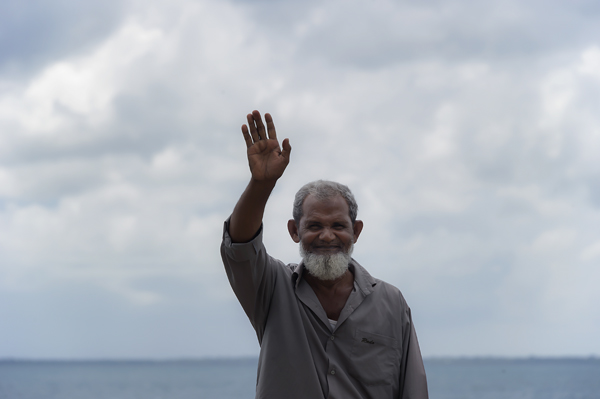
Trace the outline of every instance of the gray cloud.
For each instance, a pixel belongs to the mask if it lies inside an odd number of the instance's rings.
[[[338,67],[379,68],[396,63],[410,62],[416,59],[487,60],[502,63],[522,59],[532,62],[537,58],[560,52],[571,52],[574,48],[591,45],[597,33],[596,21],[599,11],[598,5],[591,1],[573,3],[549,2],[510,2],[502,1],[474,2],[401,2],[381,1],[374,3],[332,1],[325,3],[310,3],[299,9],[286,3],[277,6],[270,2],[256,2],[252,17],[264,23],[275,39],[275,51],[287,53],[286,45],[291,41],[296,59],[301,62],[318,62],[333,63]],[[567,28],[576,24],[578,29]]]
[[[29,77],[50,61],[76,53],[88,50],[96,45],[115,29],[126,15],[125,11],[129,8],[129,2],[116,1],[98,2],[44,1],[30,1],[25,3],[14,0],[2,1],[0,8],[0,70],[13,78],[22,77]]]
[[[168,357],[187,352],[195,355],[254,354],[257,346],[222,272],[218,252],[221,227],[249,178],[240,127],[253,107],[273,114],[280,138],[289,137],[293,147],[291,164],[272,196],[265,217],[265,241],[273,256],[292,262],[299,256],[285,229],[295,190],[305,182],[323,177],[348,183],[358,196],[365,227],[354,256],[374,274],[399,286],[411,304],[425,355],[578,354],[600,353],[591,337],[600,327],[593,305],[599,298],[592,284],[600,256],[598,226],[598,97],[600,50],[596,41],[597,7],[591,3],[410,3],[377,2],[373,4],[269,2],[156,2],[124,9],[105,8],[113,15],[105,24],[93,25],[75,45],[59,30],[41,59],[6,51],[3,60],[18,58],[28,76],[0,78],[0,117],[0,296],[2,317],[13,326],[0,356],[81,357]],[[241,343],[226,353],[201,338],[232,322],[223,339]],[[551,343],[567,335],[567,328],[555,320],[556,311],[580,328],[580,339],[560,348]],[[52,333],[44,341],[33,331],[42,325]],[[137,339],[150,325],[156,329],[146,338]],[[98,6],[81,11],[85,21]],[[551,337],[536,341],[534,336],[556,331]],[[109,332],[97,346],[99,337],[94,331]],[[44,316],[51,307],[55,318]],[[65,331],[77,332],[65,340]]]

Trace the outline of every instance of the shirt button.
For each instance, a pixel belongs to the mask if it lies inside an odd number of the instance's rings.
[[[330,339],[333,341],[335,338],[335,336],[333,335],[331,335]]]
[[[332,374],[330,375],[335,375],[335,373],[336,373],[334,369],[332,369],[330,373]]]

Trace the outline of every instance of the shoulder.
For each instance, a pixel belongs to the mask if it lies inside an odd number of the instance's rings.
[[[407,306],[406,302],[400,290],[395,286],[385,281],[374,277],[360,264],[356,260],[352,259],[351,268],[352,266],[355,277],[355,281],[365,294],[374,294],[379,300],[383,300],[392,303],[396,303],[403,306]]]
[[[401,291],[395,286],[378,278],[372,277],[368,271],[361,265],[357,261],[353,259],[355,277],[359,286],[364,291],[369,291],[374,300],[381,301],[387,306],[395,308],[396,311],[401,309],[407,311],[408,309],[408,305]]]
[[[382,298],[384,300],[402,307],[407,309],[408,305],[401,291],[395,286],[385,281],[376,278],[377,284],[377,290]]]

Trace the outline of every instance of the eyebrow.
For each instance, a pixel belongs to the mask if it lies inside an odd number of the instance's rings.
[[[336,220],[331,222],[332,225],[341,225],[345,226],[350,224],[346,221]],[[323,223],[319,221],[315,220],[306,220],[305,223],[307,225],[315,224],[319,225],[322,225]]]
[[[306,220],[305,224],[309,225],[310,224],[322,224],[321,222],[314,220]]]

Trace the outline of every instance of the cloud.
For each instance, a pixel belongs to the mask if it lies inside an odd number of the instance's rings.
[[[104,39],[121,22],[129,7],[130,2],[114,1],[81,3],[61,0],[51,1],[32,1],[25,3],[13,0],[7,0],[0,5],[0,54],[0,73],[8,74],[15,78],[27,78],[39,72],[39,68],[52,60],[85,51]]]
[[[379,0],[371,3],[356,1],[330,1],[323,3],[310,2],[299,7],[285,2],[275,4],[268,2],[242,2],[254,6],[249,11],[254,19],[262,22],[275,42],[291,45],[297,61],[324,64],[344,69],[349,68],[373,69],[420,59],[439,60],[491,59],[501,64],[521,59],[529,60],[557,52],[571,51],[573,45],[578,47],[588,45],[596,30],[595,23],[599,10],[594,2],[588,1],[566,4],[559,2],[546,2],[488,1],[484,3],[428,1],[424,2]],[[577,24],[578,29],[567,29],[572,24]]]
[[[411,304],[425,355],[532,354],[590,354],[600,350],[590,338],[600,327],[592,305],[599,299],[593,284],[598,242],[600,120],[597,115],[599,43],[594,42],[598,8],[587,1],[568,6],[556,3],[396,3],[284,2],[200,1],[129,3],[123,8],[106,8],[112,17],[72,42],[63,29],[49,39],[53,43],[37,58],[29,54],[44,43],[40,35],[22,55],[6,50],[3,60],[18,59],[20,73],[0,70],[0,293],[13,306],[0,310],[13,327],[0,356],[178,356],[192,346],[194,355],[256,354],[256,344],[222,272],[218,251],[222,226],[249,178],[240,126],[253,107],[273,114],[280,138],[289,137],[293,148],[291,164],[271,197],[265,215],[265,242],[272,255],[287,261],[298,261],[298,254],[285,229],[295,191],[305,182],[325,177],[349,184],[356,194],[365,228],[354,255],[373,274],[400,287]],[[231,322],[222,339],[242,343],[225,351],[195,339]],[[572,325],[581,325],[581,338],[559,348],[552,343],[565,337]],[[53,339],[44,341],[29,330],[50,325]],[[97,348],[84,338],[114,328]],[[76,331],[76,346],[58,338],[66,331]],[[99,6],[93,4],[78,13],[84,22]],[[151,325],[157,329],[144,340],[135,339]],[[41,315],[52,307],[56,322]],[[127,332],[115,327],[126,320]],[[534,337],[553,331],[544,341]],[[569,324],[556,319],[557,309]]]

